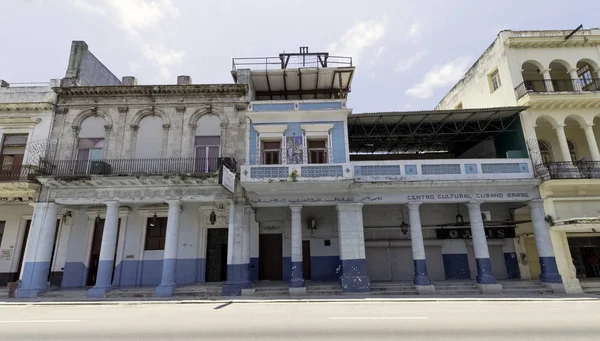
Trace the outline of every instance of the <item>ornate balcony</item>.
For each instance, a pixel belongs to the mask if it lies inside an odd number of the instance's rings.
[[[579,161],[575,162],[548,162],[536,165],[535,166],[535,174],[543,180],[566,179],[600,179],[600,162],[594,161]]]
[[[585,82],[579,79],[565,79],[561,80],[527,80],[520,84],[515,88],[517,100],[530,93],[543,93],[583,91],[600,91],[600,79],[587,79]]]

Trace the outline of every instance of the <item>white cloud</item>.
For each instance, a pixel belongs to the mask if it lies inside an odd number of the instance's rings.
[[[431,97],[434,93],[434,89],[451,85],[458,81],[463,75],[469,67],[470,58],[460,57],[441,66],[437,66],[425,74],[421,82],[415,85],[406,91],[405,94],[414,97],[424,99]]]
[[[410,38],[419,38],[421,34],[421,32],[422,24],[419,22],[415,22],[410,28],[408,32],[407,31],[407,36]]]
[[[162,45],[152,45],[154,46],[145,45],[143,54],[146,58],[154,63],[159,66],[160,74],[161,77],[166,79],[171,78],[172,75],[170,69],[173,66],[181,65],[185,53],[182,51],[176,51],[168,49]]]
[[[93,4],[87,0],[72,0],[74,6],[89,12],[101,15],[106,15],[106,13],[102,7],[102,6],[97,4]]]
[[[377,19],[358,22],[354,24],[351,28],[344,33],[338,41],[329,44],[329,50],[332,55],[347,56],[352,57],[355,65],[367,47],[371,46],[384,37],[387,24],[387,17],[384,16],[382,19]],[[379,49],[382,54],[385,50],[380,47]]]
[[[380,57],[387,49],[388,48],[384,46],[380,46],[375,55],[376,58]]]
[[[118,16],[120,25],[130,34],[136,34],[141,31],[156,25],[161,19],[168,18],[177,18],[181,13],[173,4],[171,0],[107,0],[107,3]]]
[[[415,64],[422,60],[427,54],[428,52],[425,50],[423,50],[418,52],[414,55],[406,59],[403,59],[399,60],[396,66],[395,70],[398,72],[405,72],[411,69],[415,66]]]

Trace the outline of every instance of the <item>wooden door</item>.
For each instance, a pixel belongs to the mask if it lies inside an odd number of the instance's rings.
[[[27,244],[29,232],[30,230],[31,220],[27,220],[22,241],[22,243],[19,257],[19,261],[18,265],[17,272],[13,280],[14,281],[15,281],[19,280],[23,264],[25,251]]]
[[[101,246],[102,242],[103,228],[104,230],[105,219],[99,219],[95,224],[92,243],[90,255],[90,259],[88,265],[88,275],[86,285],[91,286],[95,285],[97,277],[98,268]],[[120,224],[121,220],[118,218],[117,239],[117,243],[115,247],[115,252],[113,260],[113,265],[111,283],[114,278],[114,268],[116,264],[117,253],[119,245]]]
[[[310,245],[310,241],[303,241],[303,252],[302,256],[303,264],[303,276],[304,280],[310,280],[311,278],[311,266]]]
[[[282,234],[260,234],[259,241],[259,280],[282,280],[282,265],[283,267],[282,258]]]
[[[226,280],[227,270],[227,261],[228,229],[224,228],[210,228],[207,233],[207,246],[206,263],[205,278],[206,282],[218,282]]]

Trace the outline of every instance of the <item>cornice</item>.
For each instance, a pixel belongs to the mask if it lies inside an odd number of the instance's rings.
[[[517,104],[525,106],[531,109],[577,109],[600,108],[600,97],[598,92],[570,92],[566,93],[529,93],[519,99]]]
[[[193,94],[207,94],[216,95],[221,94],[235,96],[243,96],[247,95],[248,87],[244,84],[199,84],[197,85],[158,85],[136,86],[88,86],[66,87],[57,87],[52,89],[59,95],[64,96],[79,97],[105,95],[170,95]]]
[[[25,112],[44,111],[53,110],[55,105],[53,103],[45,102],[31,102],[27,103],[0,103],[0,112]]]
[[[505,42],[505,45],[510,48],[550,48],[573,47],[598,46],[600,45],[600,36],[585,35],[587,36],[575,36],[565,41],[564,36],[558,37],[508,37]]]

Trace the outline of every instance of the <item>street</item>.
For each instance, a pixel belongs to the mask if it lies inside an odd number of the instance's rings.
[[[0,340],[242,340],[417,340],[570,340],[592,340],[600,338],[600,301],[490,302],[406,302],[260,303],[168,304],[138,305],[22,306],[0,306]]]

